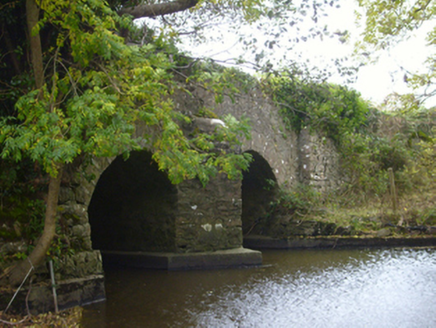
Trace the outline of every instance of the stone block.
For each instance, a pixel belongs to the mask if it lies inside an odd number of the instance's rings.
[[[72,235],[75,237],[84,238],[90,236],[90,226],[87,222],[86,224],[80,225],[76,225],[72,227]]]
[[[58,204],[62,205],[72,201],[74,202],[75,200],[75,194],[72,188],[68,187],[61,187],[59,193],[59,200]]]
[[[94,186],[88,183],[89,184],[82,184],[76,188],[75,189],[75,197],[77,202],[81,204],[89,204],[89,203],[91,199],[92,193],[94,189]]]

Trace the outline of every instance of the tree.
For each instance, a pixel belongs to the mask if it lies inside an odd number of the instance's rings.
[[[358,45],[358,50],[366,54],[374,54],[379,51],[383,51],[391,48],[396,44],[413,36],[413,32],[424,27],[429,30],[427,37],[427,45],[431,46],[436,44],[436,28],[432,23],[436,14],[436,2],[429,0],[418,0],[408,1],[404,0],[396,1],[368,0],[359,0],[359,4],[364,11],[364,15],[359,18],[364,20],[365,24],[362,41]],[[411,72],[406,72],[404,79],[416,92],[417,96],[409,95],[404,95],[399,102],[406,108],[416,108],[426,100],[436,95],[436,90],[434,81],[436,77],[436,59],[435,54],[430,54],[426,62],[427,66],[427,73]],[[398,104],[398,97],[395,98]]]
[[[293,7],[290,1],[230,0],[183,0],[165,1],[111,0],[107,2],[96,0],[7,0],[0,5],[1,30],[0,38],[1,62],[0,154],[3,159],[8,158],[18,161],[29,159],[38,164],[49,177],[43,234],[28,258],[6,271],[1,280],[13,285],[20,283],[32,265],[36,266],[43,261],[55,233],[56,213],[59,191],[65,167],[77,159],[93,156],[111,156],[123,154],[127,157],[130,151],[146,148],[152,150],[160,169],[167,171],[170,179],[175,183],[185,179],[197,177],[204,183],[219,171],[227,173],[230,177],[240,176],[240,169],[247,169],[249,156],[215,150],[213,141],[226,141],[234,145],[242,134],[247,136],[246,125],[231,118],[227,118],[226,127],[213,136],[202,134],[188,138],[179,126],[181,122],[190,122],[190,118],[174,110],[172,106],[171,94],[184,89],[177,84],[174,74],[188,59],[174,49],[175,40],[185,32],[175,31],[192,17],[191,32],[185,33],[197,36],[201,26],[213,16],[239,18],[251,23],[265,19],[280,20],[279,32],[287,30],[281,25],[293,14],[300,11],[305,15],[308,8],[314,12],[310,19],[314,20],[323,2],[305,1]],[[160,17],[162,24],[160,33],[156,33],[147,28],[140,30],[132,23],[132,19],[145,17],[155,20]],[[229,84],[224,73],[200,76],[197,81],[213,80],[216,91],[221,93]],[[148,134],[135,137],[135,126],[139,122],[146,126]],[[295,26],[294,19],[288,25]]]

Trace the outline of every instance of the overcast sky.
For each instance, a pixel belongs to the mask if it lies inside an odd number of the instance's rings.
[[[410,91],[404,81],[405,72],[401,67],[413,72],[421,69],[428,53],[425,44],[425,33],[416,33],[414,37],[401,43],[390,51],[382,54],[376,64],[368,64],[360,68],[357,82],[349,86],[360,92],[364,98],[370,100],[376,104],[382,103],[386,96],[394,92],[400,93],[406,93]],[[329,9],[328,16],[317,22],[321,26],[328,25],[330,31],[343,31],[348,30],[350,34],[349,42],[343,43],[339,42],[338,38],[323,38],[322,43],[319,39],[296,43],[294,50],[286,53],[288,59],[292,58],[298,61],[309,59],[310,65],[315,65],[319,67],[331,67],[331,60],[340,57],[351,58],[354,48],[354,42],[360,35],[355,23],[354,11],[357,7],[354,1],[339,1],[342,7]],[[229,35],[223,43],[207,43],[197,47],[188,49],[195,55],[212,56],[216,59],[225,60],[233,57],[237,57],[242,50],[237,44],[238,39]],[[344,84],[339,75],[333,75],[330,81],[335,83]],[[273,56],[280,57],[284,55],[283,47],[275,50]],[[289,34],[281,37],[281,42],[294,38],[291,30]],[[308,20],[306,28],[313,27],[313,22]],[[263,44],[262,40],[259,45]]]

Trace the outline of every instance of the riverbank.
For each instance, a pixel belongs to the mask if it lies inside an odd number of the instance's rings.
[[[15,327],[19,328],[26,327],[65,327],[72,328],[81,327],[81,321],[83,309],[82,307],[76,307],[56,313],[49,312],[37,315],[25,315],[27,316],[7,314],[0,310],[0,327]]]
[[[266,236],[257,236],[256,235],[244,237],[244,247],[261,250],[262,249],[312,249],[316,248],[323,249],[328,248],[332,249],[347,248],[373,248],[396,247],[415,247],[436,246],[436,236],[425,236],[415,237],[411,236],[405,237],[397,237],[393,236],[384,238],[375,236],[373,237],[351,236],[321,236],[298,238],[300,237],[286,238],[279,239]]]

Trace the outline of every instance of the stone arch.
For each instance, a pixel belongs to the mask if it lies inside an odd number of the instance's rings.
[[[245,151],[253,156],[253,161],[250,165],[249,170],[243,172],[242,188],[242,228],[244,236],[251,234],[263,234],[263,230],[267,228],[265,225],[270,207],[270,203],[276,199],[277,189],[277,181],[272,169],[268,162],[258,152],[251,150]]]
[[[94,249],[98,249],[106,251],[175,251],[175,221],[177,214],[177,189],[169,180],[165,172],[160,171],[157,164],[152,160],[152,155],[149,151],[131,152],[129,159],[125,161],[120,155],[111,163],[101,175],[94,190],[88,209],[89,221],[91,225],[91,237]]]

